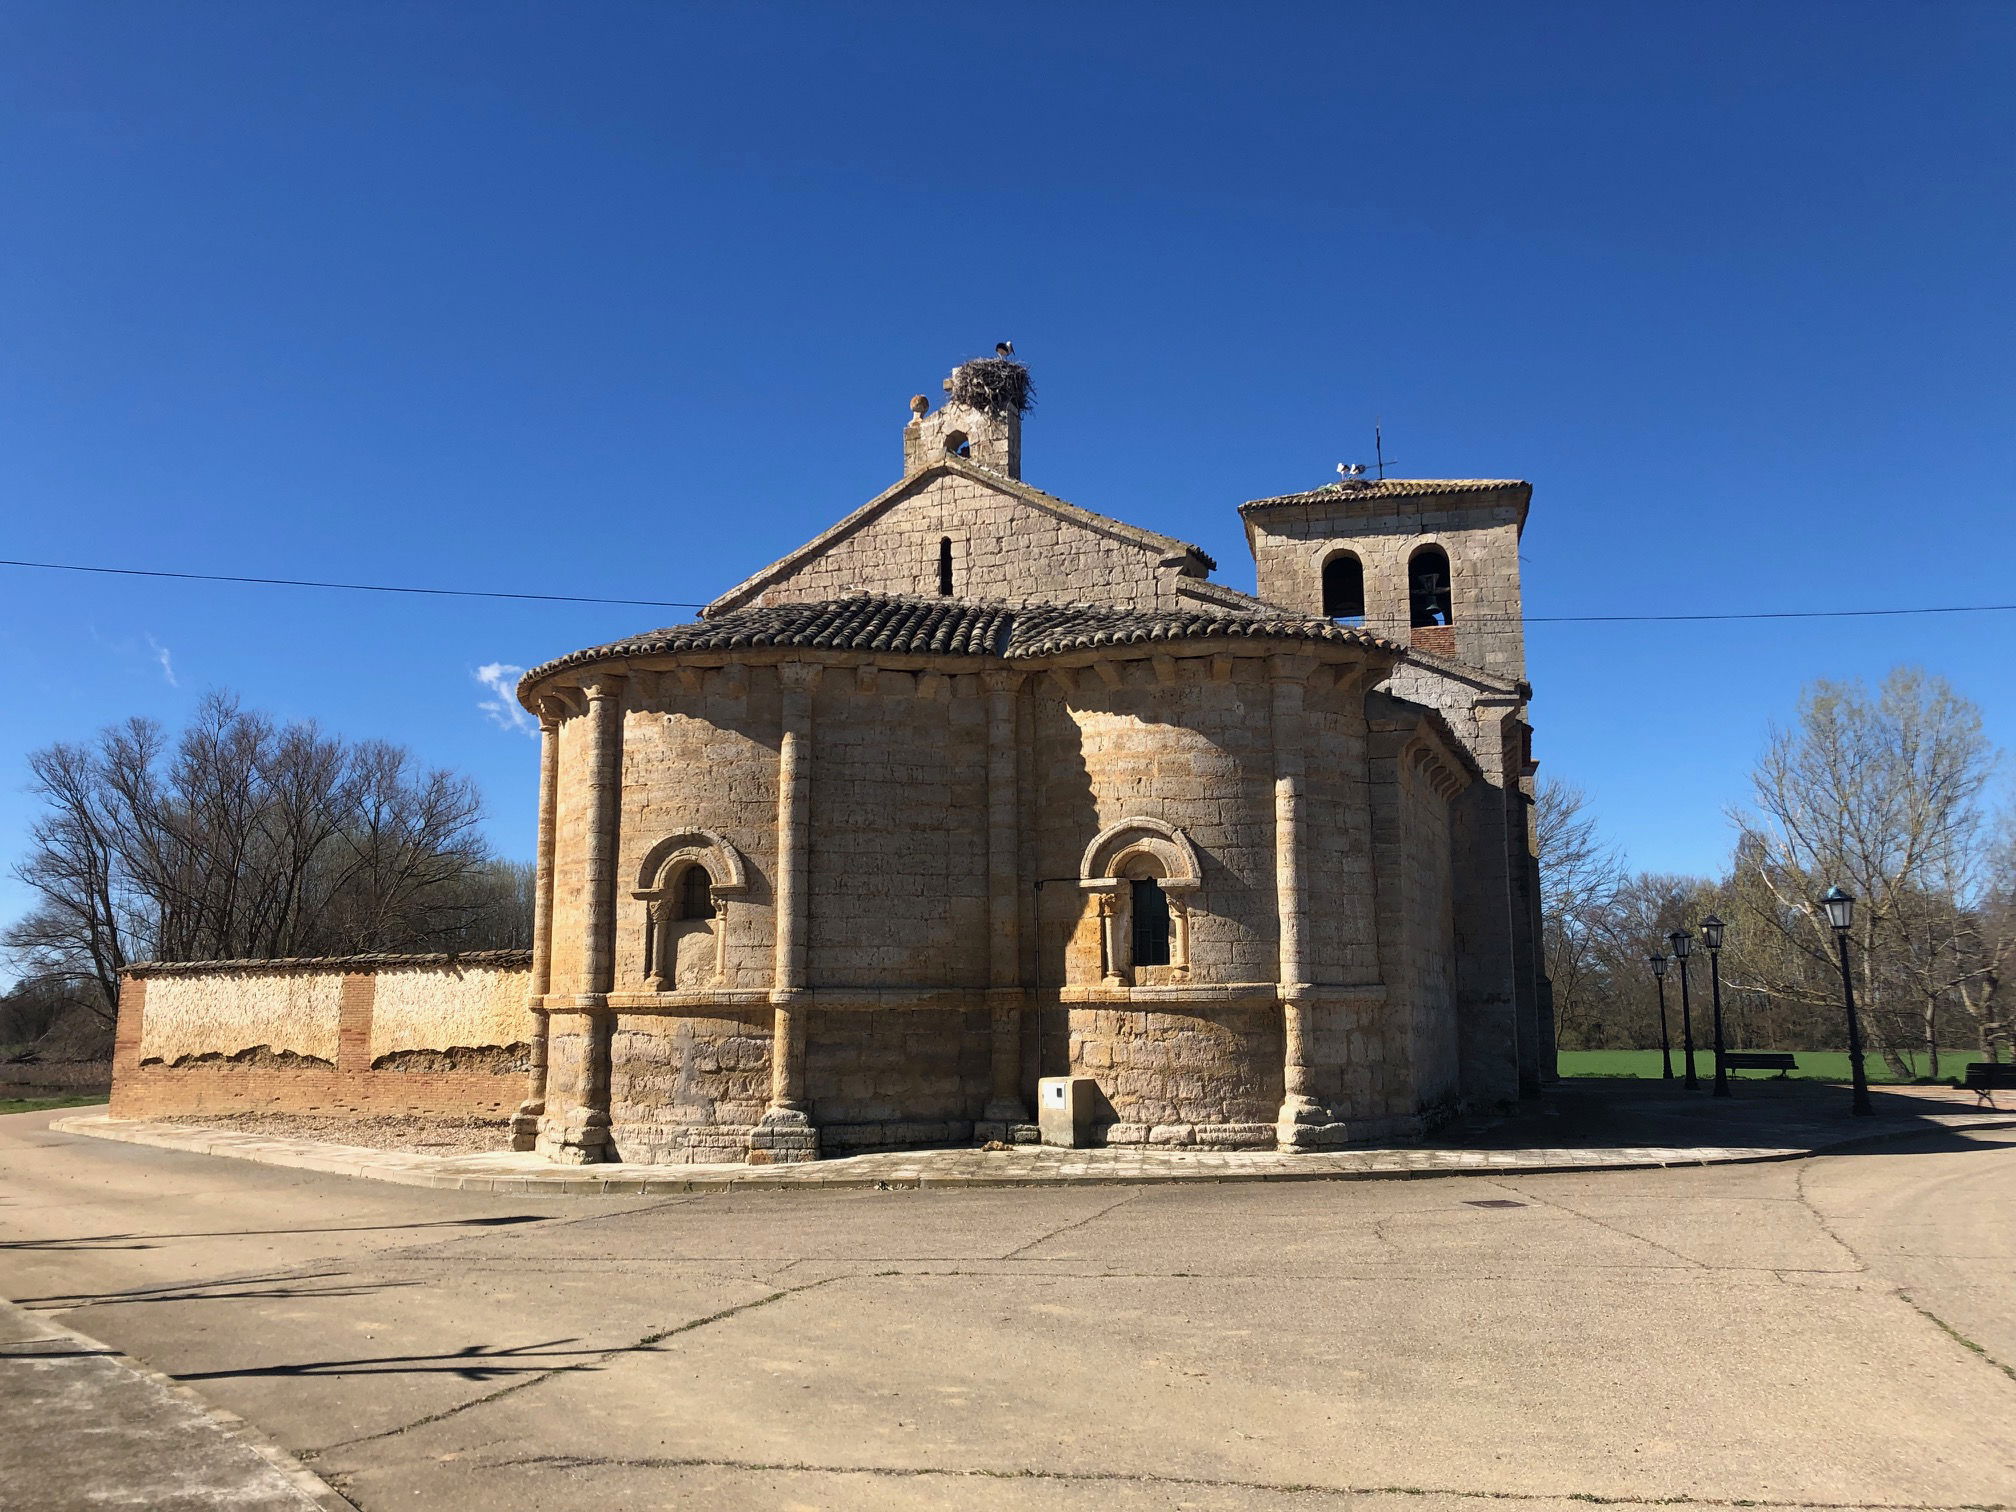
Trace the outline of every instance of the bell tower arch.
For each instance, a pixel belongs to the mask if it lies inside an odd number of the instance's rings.
[[[1513,680],[1525,679],[1519,545],[1532,489],[1518,480],[1460,480],[1346,479],[1308,492],[1249,502],[1240,509],[1256,564],[1258,597],[1303,613],[1350,619],[1391,640]]]

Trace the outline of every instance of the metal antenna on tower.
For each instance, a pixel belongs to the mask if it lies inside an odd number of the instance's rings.
[[[1383,454],[1383,438],[1381,421],[1379,417],[1375,417],[1375,463],[1378,479],[1383,481],[1386,467],[1388,463]]]

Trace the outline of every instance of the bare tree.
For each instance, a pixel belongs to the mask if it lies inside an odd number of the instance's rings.
[[[281,726],[224,695],[211,695],[173,744],[158,724],[136,719],[107,730],[90,746],[59,744],[31,755],[30,768],[45,810],[32,829],[33,848],[15,872],[37,895],[36,906],[0,939],[25,964],[30,980],[62,985],[107,1022],[116,1009],[119,969],[132,961],[275,957],[502,945],[529,935],[529,890],[515,867],[493,860],[478,832],[480,804],[471,783],[451,771],[420,769],[407,751],[380,741],[346,742],[305,723]]]
[[[1581,788],[1549,780],[1540,784],[1535,803],[1535,832],[1540,881],[1544,954],[1552,987],[1558,1040],[1582,1047],[1602,1038],[1602,1012],[1609,998],[1602,948],[1623,871],[1614,851],[1603,844]]]
[[[1836,1001],[1834,941],[1815,901],[1828,886],[1839,884],[1858,897],[1854,939],[1858,1000],[1874,1044],[1897,1075],[1910,1074],[1899,1050],[1937,1038],[1938,1006],[1987,969],[1958,916],[1970,908],[1983,825],[1980,800],[1995,762],[1977,709],[1941,678],[1900,666],[1873,696],[1859,683],[1816,682],[1804,692],[1794,727],[1774,731],[1753,778],[1756,810],[1738,817],[1745,924],[1774,937],[1780,951],[1753,961],[1763,974],[1745,984],[1819,1007]]]

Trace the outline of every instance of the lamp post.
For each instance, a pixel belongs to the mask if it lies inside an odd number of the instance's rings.
[[[1853,1090],[1852,1113],[1858,1116],[1871,1116],[1874,1110],[1870,1103],[1858,1017],[1854,998],[1848,948],[1848,933],[1852,923],[1854,898],[1837,885],[1831,888],[1819,901],[1836,936],[1847,1023],[1849,1052]]]
[[[1671,1080],[1674,1074],[1672,1065],[1664,980],[1670,959],[1665,955],[1656,953],[1648,957],[1658,990],[1662,1059],[1662,1079]]]
[[[1692,935],[1684,929],[1671,932],[1668,937],[1675,959],[1679,962],[1682,1001],[1684,1086],[1690,1090],[1698,1090],[1691,1017],[1691,1004],[1688,965],[1692,941]]]
[[[1724,1023],[1719,978],[1719,953],[1722,946],[1725,924],[1712,912],[1700,924],[1704,944],[1710,955],[1713,1010],[1713,1024],[1715,1068],[1713,1093],[1718,1097],[1729,1097],[1731,1092],[1724,1063],[1725,1054]]]

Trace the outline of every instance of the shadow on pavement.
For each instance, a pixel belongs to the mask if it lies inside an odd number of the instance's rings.
[[[1705,1075],[1699,1091],[1689,1091],[1681,1083],[1622,1078],[1570,1078],[1551,1084],[1515,1116],[1462,1118],[1424,1141],[1428,1148],[1499,1150],[1547,1148],[1817,1148],[1871,1136],[1895,1137],[1917,1133],[1949,1135],[1951,1150],[1989,1148],[1952,1135],[1945,1124],[1957,1117],[2016,1117],[2016,1110],[1977,1108],[1970,1096],[1945,1089],[1901,1091],[1870,1090],[1875,1116],[1854,1116],[1847,1087],[1777,1079],[1733,1080],[1732,1096],[1716,1098]],[[1885,1145],[1872,1145],[1860,1152],[1881,1153]]]

